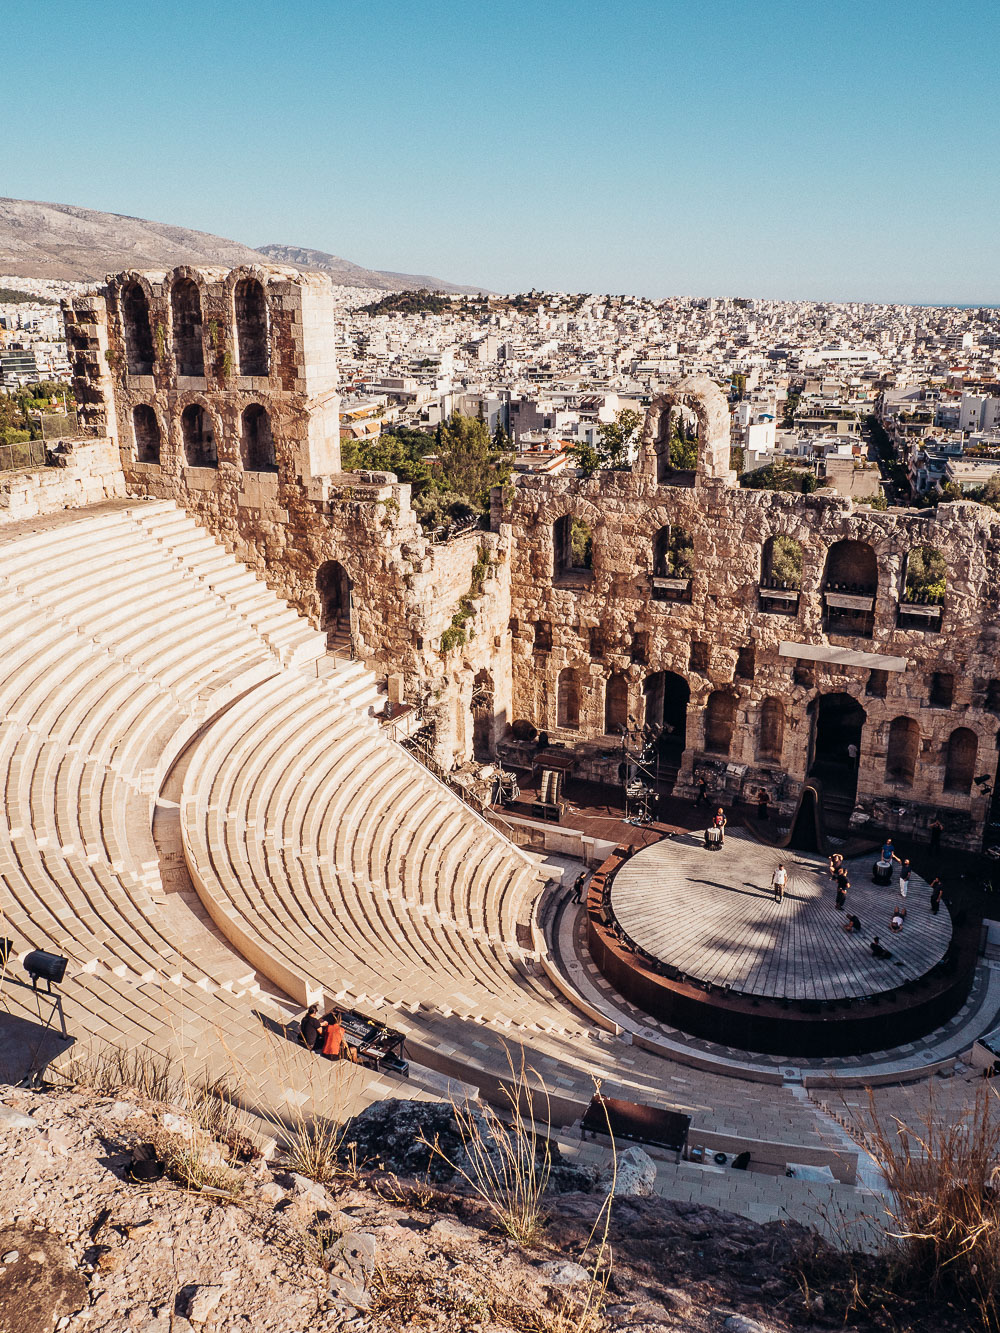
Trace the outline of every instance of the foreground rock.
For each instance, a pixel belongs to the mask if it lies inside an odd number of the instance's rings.
[[[812,1283],[810,1308],[805,1307],[799,1273],[803,1262],[843,1275],[846,1263],[801,1226],[757,1225],[692,1203],[671,1203],[647,1195],[643,1158],[624,1163],[634,1192],[617,1197],[604,1252],[591,1239],[604,1200],[600,1192],[551,1194],[548,1222],[533,1247],[521,1248],[500,1233],[487,1209],[463,1188],[377,1170],[326,1183],[310,1181],[285,1161],[228,1161],[226,1145],[211,1144],[211,1170],[199,1190],[179,1188],[170,1176],[137,1185],[128,1179],[129,1170],[152,1145],[155,1161],[171,1162],[172,1144],[190,1152],[194,1137],[181,1109],[146,1105],[125,1091],[118,1100],[98,1098],[82,1090],[34,1095],[0,1085],[0,1101],[17,1114],[0,1116],[0,1330],[7,1333],[331,1333],[342,1328],[374,1333],[443,1328],[454,1333],[771,1333],[844,1327],[843,1307]],[[374,1110],[352,1128],[385,1148],[380,1161],[428,1165],[407,1141],[414,1119],[447,1131],[447,1112],[406,1103]],[[953,1312],[920,1310],[919,1318],[895,1307],[893,1329],[964,1333],[972,1326]],[[852,1327],[885,1328],[874,1310],[867,1322],[852,1315]]]

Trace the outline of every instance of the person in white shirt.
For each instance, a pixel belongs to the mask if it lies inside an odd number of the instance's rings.
[[[787,881],[787,872],[783,863],[779,863],[772,876],[772,886],[774,893],[774,901],[779,902],[783,901],[784,892]]]

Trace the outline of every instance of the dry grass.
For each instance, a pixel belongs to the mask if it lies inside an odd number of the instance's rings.
[[[870,1094],[869,1125],[863,1130],[866,1147],[883,1172],[893,1199],[886,1207],[893,1250],[890,1255],[892,1283],[904,1292],[920,1291],[934,1299],[955,1300],[977,1313],[985,1329],[1000,1329],[1000,1104],[992,1085],[982,1083],[973,1101],[963,1110],[939,1117],[932,1094],[917,1127],[882,1116]]]
[[[348,1061],[330,1062],[271,1035],[269,1041],[268,1076],[279,1084],[284,1094],[283,1109],[278,1109],[273,1098],[260,1098],[252,1108],[266,1121],[281,1146],[291,1169],[322,1184],[357,1179],[356,1144],[345,1142],[347,1125],[356,1103],[361,1084],[358,1066]],[[232,1068],[235,1087],[253,1089],[255,1080],[234,1054],[227,1048]]]
[[[520,1245],[530,1246],[538,1241],[546,1223],[546,1213],[543,1202],[552,1166],[548,1137],[551,1127],[550,1098],[541,1078],[535,1088],[522,1051],[517,1066],[507,1051],[513,1081],[503,1089],[510,1111],[509,1125],[488,1105],[474,1108],[450,1100],[466,1160],[454,1162],[441,1147],[437,1136],[433,1141],[421,1135],[418,1140],[457,1174],[487,1208],[503,1232]],[[535,1116],[538,1103],[544,1103],[545,1133],[539,1133]]]
[[[145,1047],[129,1048],[103,1046],[74,1052],[72,1059],[58,1071],[68,1082],[86,1086],[100,1095],[117,1097],[134,1095],[153,1101],[167,1103],[174,1099],[182,1084],[175,1071],[171,1060],[153,1053]]]

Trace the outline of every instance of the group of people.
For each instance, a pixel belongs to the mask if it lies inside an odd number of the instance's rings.
[[[299,1024],[299,1041],[309,1049],[331,1060],[340,1060],[345,1059],[357,1063],[357,1053],[348,1041],[346,1032],[341,1021],[341,1015],[333,1010],[319,1018],[319,1005],[315,1003],[308,1007]]]

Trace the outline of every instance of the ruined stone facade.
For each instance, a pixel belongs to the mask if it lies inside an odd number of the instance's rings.
[[[992,511],[968,502],[925,512],[875,512],[824,490],[808,496],[740,489],[728,464],[728,412],[721,392],[708,381],[689,381],[654,401],[647,415],[640,459],[631,472],[601,472],[591,479],[529,475],[520,478],[504,518],[511,523],[514,714],[578,749],[580,771],[617,780],[621,726],[661,725],[675,739],[676,791],[693,795],[700,772],[720,799],[754,799],[761,786],[783,808],[792,809],[807,775],[829,755],[832,768],[850,763],[845,749],[857,736],[857,809],[889,825],[921,832],[939,811],[948,841],[976,847],[990,803],[976,777],[995,778],[1000,704],[997,616],[1000,522]],[[909,605],[904,598],[908,552],[926,545],[942,552],[948,569],[943,604]],[[694,473],[671,472],[668,457],[671,418],[679,407],[698,416],[699,457]],[[800,543],[802,562],[798,588],[769,577],[767,542],[778,534]],[[558,527],[568,516],[585,524],[590,534],[590,568],[565,564]],[[685,533],[672,566],[669,536]]]
[[[931,512],[878,512],[826,490],[808,496],[741,490],[729,462],[729,414],[721,392],[707,380],[688,381],[652,402],[636,467],[586,478],[527,474],[494,503],[492,529],[435,545],[419,530],[407,487],[389,475],[341,473],[334,337],[325,278],[271,267],[117,274],[99,294],[68,303],[66,318],[83,418],[94,432],[117,440],[129,493],[176,499],[275,590],[384,676],[403,675],[407,700],[431,701],[437,720],[437,758],[449,765],[487,751],[518,718],[576,749],[579,774],[617,781],[622,729],[655,725],[665,773],[688,795],[705,773],[719,799],[751,798],[763,787],[775,805],[791,810],[807,776],[828,765],[861,814],[918,833],[940,811],[947,841],[978,846],[990,802],[983,776],[995,777],[1000,693],[996,613],[1000,523],[992,511],[967,502]],[[906,594],[907,554],[920,546],[940,551],[947,569],[944,597],[918,604]],[[671,465],[670,445],[685,426],[697,431],[697,465],[687,473]],[[790,579],[774,558],[773,537],[798,543],[801,571]],[[443,653],[441,638],[465,600],[465,642]]]
[[[82,418],[93,431],[117,440],[129,493],[176,500],[285,599],[330,633],[332,643],[350,647],[381,676],[401,674],[409,701],[429,701],[436,724],[438,758],[449,765],[472,751],[474,680],[488,676],[494,734],[509,722],[510,675],[497,676],[494,665],[508,638],[508,550],[500,533],[472,532],[439,545],[424,537],[410,504],[410,488],[389,475],[341,473],[335,337],[327,278],[279,268],[198,269],[181,267],[169,273],[119,273],[99,293],[66,303],[65,318]],[[472,597],[465,644],[442,656],[441,637],[472,587],[474,567],[487,565],[481,593]]]

